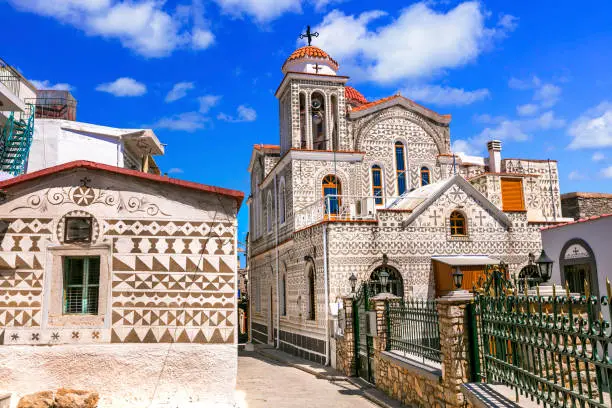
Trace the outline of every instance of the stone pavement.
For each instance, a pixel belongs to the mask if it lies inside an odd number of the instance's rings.
[[[275,407],[282,408],[286,407],[307,408],[313,407],[322,408],[375,408],[379,406],[366,398],[364,388],[337,374],[333,369],[315,365],[297,359],[297,363],[302,363],[305,368],[311,368],[312,372],[297,367],[287,360],[293,357],[276,350],[267,349],[260,352],[239,352],[237,391],[245,399],[244,408]]]

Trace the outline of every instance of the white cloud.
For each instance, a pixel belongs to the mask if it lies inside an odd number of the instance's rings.
[[[216,117],[220,120],[231,122],[251,122],[256,120],[257,116],[256,111],[253,109],[243,105],[239,105],[237,109],[237,116],[231,116],[224,113],[221,113]]]
[[[479,153],[479,150],[474,147],[469,141],[465,140],[457,139],[459,140],[455,140],[452,144],[451,150],[455,153],[464,153],[468,155],[475,155]]]
[[[214,0],[221,8],[224,13],[237,17],[241,17],[245,15],[252,17],[257,21],[261,23],[273,20],[285,13],[290,12],[301,13],[301,0]]]
[[[559,99],[561,92],[561,88],[555,85],[551,84],[544,84],[537,89],[534,95],[534,100],[539,102],[543,108],[549,108],[555,105]]]
[[[531,116],[537,113],[539,109],[539,106],[535,104],[529,103],[530,104],[526,104],[517,106],[517,112],[519,116]]]
[[[499,124],[507,119],[506,118],[502,116],[494,116],[487,114],[476,114],[473,118],[474,121],[479,123],[491,125],[498,124]]]
[[[337,4],[344,2],[344,0],[311,0],[314,5],[315,11],[321,11],[329,7],[330,5]]]
[[[215,38],[212,32],[205,29],[197,28],[193,30],[192,36],[192,40],[193,48],[198,50],[205,49],[212,45],[214,42]]]
[[[39,90],[61,90],[70,91],[75,90],[73,86],[67,83],[57,83],[53,84],[48,80],[28,80]]]
[[[533,78],[527,79],[520,79],[512,77],[509,81],[508,86],[513,89],[522,90],[533,89],[541,85],[541,80],[536,76],[531,77]]]
[[[145,126],[154,129],[166,129],[176,131],[180,131],[193,132],[197,130],[204,129],[209,120],[209,119],[197,112],[186,112],[188,113],[183,113],[169,117],[165,117],[160,119],[152,125]]]
[[[598,148],[612,146],[612,103],[608,101],[604,101],[597,106],[585,112],[571,124],[568,133],[574,138],[567,148],[571,149]]]
[[[184,173],[184,170],[180,168],[171,168],[168,170],[168,174],[180,174]]]
[[[115,80],[116,81],[101,84],[96,87],[96,90],[109,93],[115,96],[120,97],[131,97],[144,95],[147,91],[146,85],[128,77],[123,77]]]
[[[166,57],[178,48],[187,47],[198,49],[206,48],[212,43],[213,35],[200,24],[190,24],[191,20],[202,19],[194,14],[202,12],[201,8],[177,7],[174,15],[164,8],[166,1],[152,0],[119,1],[115,0],[8,0],[17,9],[57,19],[61,22],[75,26],[89,35],[119,40],[123,46],[145,57]],[[193,19],[187,18],[193,15]]]
[[[577,170],[573,170],[575,171],[570,172],[568,176],[568,179],[573,181],[577,181],[589,179],[588,178],[585,174]]]
[[[421,85],[403,89],[402,94],[406,95],[410,98],[425,103],[429,103],[440,106],[465,106],[481,100],[489,98],[490,94],[489,89],[479,89],[468,91],[459,88],[445,87],[434,85]]]
[[[600,174],[605,178],[612,178],[612,166],[609,166],[609,167],[602,169]]]
[[[198,98],[198,99],[200,106],[199,111],[202,113],[208,113],[211,108],[217,105],[221,98],[221,96],[215,95],[206,95]]]
[[[371,79],[380,83],[388,83],[407,78],[415,78],[429,76],[451,68],[463,66],[476,60],[479,55],[491,47],[493,41],[506,35],[514,26],[509,23],[510,17],[503,16],[496,26],[486,26],[486,14],[478,1],[465,2],[446,12],[437,12],[424,3],[416,3],[402,10],[398,17],[371,30],[370,25],[374,20],[379,20],[388,14],[379,10],[368,11],[358,15],[347,15],[340,11],[334,10],[325,16],[321,24],[313,29],[321,33],[315,44],[324,49],[336,59],[342,62],[354,79]]]
[[[194,85],[193,82],[180,82],[176,83],[166,96],[165,102],[172,102],[176,101],[185,97],[188,91],[194,89]]]
[[[592,159],[594,162],[598,162],[603,160],[605,159],[605,155],[603,153],[599,152],[595,152],[592,157]]]

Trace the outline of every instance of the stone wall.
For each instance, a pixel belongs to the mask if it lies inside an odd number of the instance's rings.
[[[576,219],[612,213],[612,194],[594,193],[589,193],[571,192],[573,193],[562,194],[561,199],[562,213],[563,217],[568,217]]]
[[[451,298],[439,298],[437,307],[439,316],[442,363],[437,365],[433,363],[424,363],[387,350],[387,333],[385,305],[390,302],[396,302],[400,299],[389,294],[381,294],[371,299],[373,309],[376,313],[377,331],[373,340],[374,352],[373,367],[376,387],[395,399],[408,406],[427,407],[464,408],[467,403],[460,389],[461,384],[468,382],[470,374],[469,359],[469,344],[466,315],[467,306],[471,301],[470,295],[463,299]],[[346,322],[343,336],[337,340],[336,357],[337,368],[346,375],[355,375],[352,298],[345,298]]]

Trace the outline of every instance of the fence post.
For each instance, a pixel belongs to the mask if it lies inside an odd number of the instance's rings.
[[[344,322],[343,335],[336,338],[336,368],[345,375],[352,376],[356,374],[355,336],[354,313],[353,307],[354,303],[354,295],[350,295],[342,298],[343,304]]]
[[[443,397],[447,407],[459,408],[464,405],[465,400],[461,390],[461,384],[469,382],[470,378],[469,354],[469,342],[466,310],[468,305],[473,301],[473,296],[467,292],[461,294],[451,292],[451,294],[437,299],[437,305],[439,317],[440,335],[440,342],[442,357],[442,381]]]
[[[389,302],[400,302],[400,298],[389,293],[380,293],[370,299],[373,305],[372,309],[376,314],[376,335],[373,342],[375,351],[379,352],[387,350],[388,340],[388,329],[389,331],[388,322],[388,315],[387,313]]]

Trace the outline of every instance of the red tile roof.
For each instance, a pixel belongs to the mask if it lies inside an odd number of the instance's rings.
[[[368,103],[367,99],[358,91],[354,88],[349,86],[345,86],[345,95],[346,99],[352,100],[357,102],[361,104],[365,104]]]
[[[151,174],[129,169],[104,164],[80,160],[82,161],[74,161],[25,174],[6,180],[0,182],[0,189],[6,189],[25,182],[66,171],[78,169],[99,170],[150,181],[167,184],[199,191],[227,196],[235,199],[239,208],[244,197],[244,192],[213,186]]]
[[[255,150],[262,150],[267,149],[276,150],[280,150],[280,146],[279,145],[263,144],[255,144],[254,147]]]
[[[317,47],[313,46],[306,46],[297,49],[289,56],[283,65],[283,67],[289,62],[295,60],[308,57],[315,58],[326,59],[331,62],[334,66],[335,70],[338,70],[339,64],[333,59],[324,51]]]
[[[449,120],[451,119],[451,115],[445,114],[447,115],[442,115],[415,102],[401,95],[397,94],[391,96],[385,97],[375,101],[370,102],[352,109],[353,112],[365,110],[375,106],[386,102],[394,99],[401,98],[405,100],[410,104],[424,110],[424,111],[428,112],[437,117]]]
[[[369,108],[383,103],[399,97],[401,97],[397,95],[392,95],[394,96],[390,96],[374,101],[373,101],[357,107],[352,110],[354,111],[359,111],[364,110]]]
[[[559,224],[546,227],[543,227],[539,230],[545,230],[557,228],[569,225],[571,225],[579,223],[583,223],[603,218],[612,217],[612,214],[603,214],[601,215],[588,217],[586,218],[582,218],[577,220]]]

